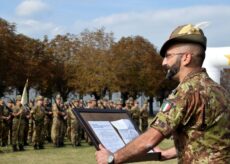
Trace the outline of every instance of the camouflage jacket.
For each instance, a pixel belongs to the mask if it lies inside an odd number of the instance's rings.
[[[14,114],[16,114],[20,112],[22,113],[17,116],[13,118],[15,119],[21,119],[22,120],[23,118],[23,121],[26,117],[26,113],[22,105],[15,105],[12,110],[13,115]]]
[[[139,107],[134,107],[136,106],[132,107],[130,111],[131,115],[132,118],[135,119],[139,119],[140,117],[140,111]]]
[[[140,111],[140,118],[143,119],[148,119],[149,114],[148,113],[147,105],[146,105],[142,107]]]
[[[33,107],[31,111],[31,113],[35,122],[43,122],[45,117],[45,110],[43,106],[37,106],[37,105]]]
[[[205,69],[195,72],[189,74],[168,97],[161,107],[161,111],[157,114],[150,126],[160,131],[165,137],[173,135],[175,146],[177,150],[179,163],[230,163],[230,95],[219,85],[209,78]]]

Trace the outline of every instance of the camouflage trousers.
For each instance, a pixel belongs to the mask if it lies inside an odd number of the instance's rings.
[[[10,144],[12,144],[12,119],[9,124],[9,136]]]
[[[133,118],[133,120],[137,127],[139,128],[140,124],[139,118]]]
[[[85,133],[85,138],[86,142],[90,145],[92,145],[92,142],[90,138],[86,132]]]
[[[141,128],[142,132],[145,132],[147,130],[148,126],[148,118],[146,119],[141,119]]]
[[[28,144],[28,143],[27,140],[28,142],[29,130],[29,121],[27,118],[25,121],[24,134],[24,144]]]
[[[60,140],[61,146],[64,145],[64,139],[67,134],[67,120],[63,119],[62,118],[61,125],[61,131]]]
[[[64,123],[62,119],[55,117],[54,116],[51,130],[51,135],[52,141],[55,146],[62,146],[60,145],[64,143],[63,131],[64,129]]]
[[[1,129],[2,128],[1,132],[2,130],[1,134],[2,142],[2,146],[4,146],[8,145],[8,139],[10,128],[10,124],[6,122],[3,122],[2,125]]]
[[[28,129],[29,127],[28,134],[28,142],[31,143],[32,143],[33,131],[34,127],[34,123],[32,119],[29,120],[29,124]]]
[[[34,122],[34,128],[33,135],[32,139],[33,145],[38,145],[40,146],[44,144],[44,123],[43,121],[38,123],[36,122]]]
[[[45,139],[49,141],[50,143],[51,139],[51,132],[52,122],[52,118],[45,118],[44,125],[44,131]]]
[[[12,132],[12,145],[20,144],[23,145],[24,143],[24,131],[25,123],[24,119],[15,118],[13,119]]]
[[[82,133],[81,135],[82,131],[82,130],[78,121],[76,120],[71,120],[70,133],[71,142],[73,146],[77,146],[80,145],[81,139]]]

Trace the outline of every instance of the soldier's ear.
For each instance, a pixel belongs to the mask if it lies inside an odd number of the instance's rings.
[[[191,63],[192,59],[192,54],[190,53],[185,53],[182,57],[182,64],[185,66],[189,65]]]

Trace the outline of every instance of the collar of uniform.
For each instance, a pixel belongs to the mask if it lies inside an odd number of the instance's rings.
[[[182,81],[182,82],[179,83],[179,84],[171,93],[175,95],[182,84],[188,80],[194,77],[195,76],[197,76],[201,74],[202,73],[203,75],[203,73],[207,74],[206,69],[204,68],[200,68],[199,70],[193,71],[188,74]]]
[[[193,71],[188,74],[182,81],[181,83],[183,83],[188,80],[194,77],[195,76],[200,75],[202,73],[206,73],[206,69],[204,68],[200,68],[199,70]]]

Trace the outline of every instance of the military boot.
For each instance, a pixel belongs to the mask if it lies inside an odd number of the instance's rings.
[[[18,145],[12,145],[13,151],[14,152],[18,151],[17,146]]]

